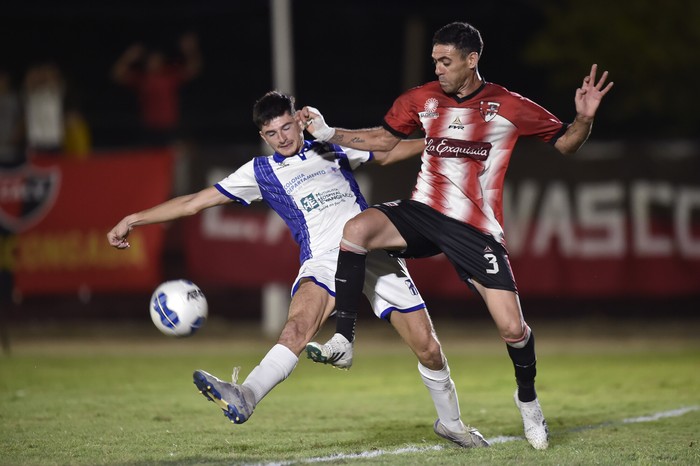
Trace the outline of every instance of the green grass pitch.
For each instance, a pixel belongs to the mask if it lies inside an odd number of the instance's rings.
[[[195,337],[177,340],[162,336],[148,323],[141,325],[54,326],[10,328],[12,352],[0,358],[0,465],[65,465],[364,464],[481,464],[492,465],[515,464],[547,465],[570,464],[700,464],[700,326],[698,322],[564,322],[530,321],[538,337],[538,392],[551,432],[550,449],[535,452],[523,439],[521,421],[512,400],[514,381],[506,351],[490,323],[435,321],[457,387],[464,421],[478,427],[487,439],[502,439],[488,449],[464,450],[453,447],[432,433],[435,414],[429,395],[418,375],[415,358],[389,327],[360,320],[354,368],[342,372],[301,359],[294,373],[261,402],[251,419],[243,425],[232,425],[215,405],[200,395],[192,383],[191,372],[199,367],[226,379],[233,365],[240,365],[243,379],[275,342],[260,335],[256,325],[212,321]]]

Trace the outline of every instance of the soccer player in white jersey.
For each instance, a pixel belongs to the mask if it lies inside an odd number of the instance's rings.
[[[254,201],[264,201],[284,219],[300,247],[300,269],[292,288],[292,298],[286,323],[277,342],[241,384],[237,383],[237,367],[231,384],[201,370],[194,371],[194,383],[206,398],[216,403],[233,423],[247,422],[257,404],[279,383],[286,379],[297,365],[299,355],[334,309],[335,283],[334,278],[343,224],[368,206],[351,172],[360,165],[373,160],[381,164],[392,163],[420,153],[423,148],[423,140],[406,141],[390,151],[367,152],[318,141],[304,141],[302,128],[295,118],[294,98],[274,91],[266,94],[254,106],[253,119],[260,130],[260,135],[275,152],[271,155],[255,157],[218,183],[197,193],[174,198],[152,208],[126,216],[107,235],[110,245],[120,249],[130,247],[127,238],[132,227],[172,220],[197,213],[206,208],[232,202],[247,205]],[[419,373],[434,402],[438,417],[433,427],[436,434],[463,447],[489,446],[477,429],[462,423],[457,395],[447,364],[422,298],[414,285],[402,259],[393,258],[381,250],[367,257],[364,292],[377,316],[390,322],[417,356]],[[334,361],[337,367],[349,368],[352,360],[341,354]]]
[[[508,259],[502,223],[502,201],[503,181],[515,143],[520,136],[534,136],[551,144],[563,154],[575,153],[590,134],[594,117],[603,96],[612,88],[612,83],[605,85],[607,72],[596,82],[597,66],[593,66],[575,95],[576,118],[568,125],[532,101],[481,78],[477,67],[484,45],[479,31],[468,23],[454,22],[443,27],[434,34],[432,54],[437,80],[409,90],[397,98],[380,127],[358,130],[348,130],[329,127],[316,109],[306,106],[296,115],[316,138],[361,150],[390,150],[415,130],[424,131],[426,144],[422,157],[422,164],[411,199],[378,205],[364,211],[346,224],[341,242],[336,282],[337,333],[324,345],[313,342],[307,346],[307,356],[318,362],[334,364],[333,354],[340,352],[351,357],[354,329],[367,252],[375,250],[392,250],[396,257],[426,257],[442,252],[447,256],[461,278],[483,298],[514,364],[517,387],[514,399],[523,419],[525,437],[535,449],[547,449],[549,440],[547,426],[535,390],[536,360],[533,333],[523,318],[516,285]]]

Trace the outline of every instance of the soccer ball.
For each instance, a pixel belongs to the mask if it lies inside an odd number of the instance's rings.
[[[150,315],[153,322],[160,331],[168,336],[181,337],[190,336],[203,326],[208,315],[208,306],[206,298],[200,288],[191,281],[180,279],[165,282],[158,286],[151,297]]]

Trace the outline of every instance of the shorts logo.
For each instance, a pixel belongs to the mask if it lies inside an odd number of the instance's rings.
[[[308,212],[312,211],[314,209],[319,207],[319,202],[318,202],[313,194],[309,194],[309,195],[305,197],[300,199],[303,208]]]
[[[424,111],[418,113],[420,118],[427,118],[434,119],[439,117],[439,113],[436,112],[439,103],[437,99],[432,97],[427,99],[424,105]]]
[[[410,293],[415,296],[418,295],[418,291],[414,283],[410,279],[406,279],[405,282],[405,283],[408,288]]]
[[[448,129],[452,129],[463,130],[464,128],[464,126],[459,117],[456,117],[454,121],[448,126]]]
[[[497,115],[500,107],[500,103],[496,102],[489,102],[481,101],[479,106],[479,110],[480,114],[484,120],[484,121],[488,122],[494,119]]]

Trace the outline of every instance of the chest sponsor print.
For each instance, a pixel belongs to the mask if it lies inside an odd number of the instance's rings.
[[[298,201],[306,212],[310,212],[317,209],[322,211],[329,207],[335,206],[347,200],[353,201],[355,198],[354,194],[347,192],[343,192],[334,188],[306,195]]]
[[[450,158],[468,158],[479,161],[483,161],[487,159],[493,144],[487,142],[467,141],[450,138],[427,138],[426,143],[425,152],[429,155],[437,157]]]

